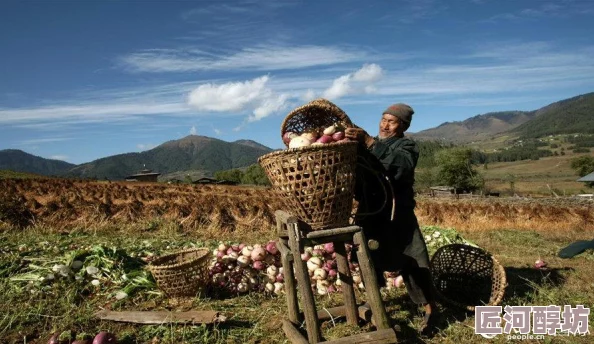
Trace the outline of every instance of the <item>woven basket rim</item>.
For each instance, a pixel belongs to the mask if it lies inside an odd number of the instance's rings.
[[[498,270],[500,278],[499,282],[502,287],[497,292],[496,296],[491,295],[489,305],[493,306],[499,304],[503,299],[505,292],[505,288],[507,285],[507,281],[505,269],[493,255],[487,251],[479,247],[466,244],[449,244],[441,247],[432,255],[430,265],[433,266],[433,262],[438,253],[446,250],[450,250],[454,249],[457,250],[461,248],[471,249],[483,255],[488,257],[492,260],[494,269]],[[474,311],[476,306],[461,303],[453,300],[442,294],[438,288],[434,288],[435,291],[441,299],[453,305],[466,309],[470,311]]]
[[[324,98],[319,98],[309,102],[290,111],[283,121],[281,125],[281,140],[286,131],[287,125],[289,121],[296,113],[303,112],[303,110],[311,108],[322,108],[328,110],[344,121],[346,121],[349,126],[354,126],[348,115],[339,107],[335,104],[328,100]]]
[[[340,145],[345,145],[358,144],[358,141],[344,141],[340,142],[333,142],[325,144],[319,145],[311,145],[303,147],[295,148],[289,148],[287,149],[274,151],[266,154],[258,158],[258,162],[259,162],[272,157],[293,153],[305,152],[314,151],[330,147],[336,147]]]
[[[209,255],[210,251],[208,248],[193,248],[189,249],[186,249],[160,256],[154,260],[148,265],[151,270],[157,270],[170,269],[184,266],[195,262],[203,259]],[[154,264],[163,259],[178,256],[185,253],[197,252],[202,251],[200,255],[179,263],[166,265],[156,265]]]

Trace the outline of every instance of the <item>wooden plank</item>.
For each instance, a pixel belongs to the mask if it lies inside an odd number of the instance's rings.
[[[345,310],[348,324],[354,325],[358,325],[358,320],[356,306],[356,299],[354,294],[353,281],[351,276],[347,258],[346,248],[343,242],[334,243],[338,273],[342,283],[341,286],[345,304]]]
[[[293,255],[288,246],[288,243],[286,239],[277,239],[276,241],[277,249],[278,247],[280,254],[281,252],[281,257],[284,255],[286,255],[289,260],[289,261],[293,261]]]
[[[297,217],[283,210],[279,210],[275,211],[275,217],[277,221],[279,221],[284,224],[295,223],[299,220]]]
[[[283,268],[285,291],[287,303],[289,320],[295,323],[300,323],[302,318],[300,312],[299,314],[297,291],[295,283],[295,278],[293,270],[293,256],[286,244],[286,240],[280,239],[277,242],[277,246],[281,254],[281,261]]]
[[[378,329],[386,329],[390,328],[390,323],[385,310],[381,296],[374,265],[370,257],[370,253],[362,230],[354,235],[353,239],[355,244],[359,245],[357,252],[357,255],[362,276],[365,286],[365,292],[370,306],[372,310],[372,314],[375,324]]]
[[[363,344],[367,343],[382,344],[386,344],[397,343],[397,339],[396,334],[394,330],[390,328],[391,329],[379,329],[379,330],[367,333],[363,333],[341,338],[339,339],[321,342],[327,344]]]
[[[306,246],[312,246],[320,244],[323,244],[331,242],[352,242],[353,233],[347,233],[345,234],[339,234],[327,237],[311,238],[303,238],[304,244]]]
[[[308,344],[307,340],[295,326],[291,321],[284,319],[282,321],[282,328],[285,334],[292,344]]]
[[[333,319],[341,318],[346,316],[346,309],[344,305],[320,310],[317,311],[317,314],[319,321],[325,321]],[[370,323],[372,317],[371,309],[366,305],[360,305],[357,310],[358,310],[358,315],[360,319]]]
[[[98,319],[142,324],[155,324],[174,323],[181,324],[186,323],[199,324],[209,324],[223,322],[227,319],[217,311],[190,311],[182,312],[160,311],[113,311],[103,310],[96,313],[95,315]]]
[[[334,235],[354,233],[361,230],[361,227],[355,225],[351,226],[322,230],[318,230],[312,231],[307,233],[306,238],[311,239],[326,237],[334,236]]]
[[[301,258],[301,254],[304,250],[303,243],[300,239],[300,230],[297,224],[292,224],[288,227],[289,245],[294,257],[293,263],[301,297],[302,304],[304,309],[304,314],[309,342],[313,344],[321,341],[321,334],[316,312],[315,301],[312,289],[310,286],[310,280],[306,264]]]

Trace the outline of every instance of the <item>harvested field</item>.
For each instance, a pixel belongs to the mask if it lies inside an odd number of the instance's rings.
[[[214,185],[179,185],[115,182],[86,182],[58,179],[6,179],[0,181],[0,220],[6,224],[23,228],[32,225],[61,228],[65,230],[81,228],[94,230],[132,224],[143,230],[162,222],[173,223],[180,231],[191,231],[197,227],[208,228],[214,231],[236,232],[268,230],[273,227],[273,212],[283,207],[269,188]],[[565,231],[594,229],[594,205],[592,201],[567,198],[491,198],[459,200],[435,199],[420,197],[416,211],[421,224],[472,230],[484,230],[506,228],[529,230],[548,230]]]
[[[107,331],[117,334],[121,343],[288,343],[281,329],[281,320],[287,313],[286,297],[256,292],[227,295],[212,293],[197,296],[184,305],[168,299],[157,287],[153,279],[143,273],[147,259],[184,248],[197,247],[218,248],[221,243],[263,244],[276,238],[272,223],[274,210],[282,207],[269,189],[236,186],[178,185],[140,183],[111,183],[45,179],[0,180],[0,315],[0,343],[46,343],[52,334],[58,332],[89,334]],[[594,250],[587,251],[571,259],[560,259],[556,253],[575,240],[591,240],[594,227],[594,205],[589,201],[557,198],[537,199],[497,198],[454,200],[419,197],[416,211],[425,234],[446,227],[493,254],[505,268],[508,284],[502,305],[581,305],[592,307],[594,291],[592,263]],[[439,332],[432,338],[420,338],[417,332],[421,319],[419,306],[411,302],[404,288],[381,291],[390,320],[401,328],[397,336],[402,343],[503,343],[509,340],[506,334],[487,340],[474,333],[474,314],[440,302]],[[96,319],[94,313],[102,309],[133,311],[217,310],[229,317],[227,323],[212,326],[192,325],[137,325]],[[79,271],[79,282],[72,276],[47,279],[57,264],[69,264],[77,256],[88,264],[100,262],[105,265],[100,276],[90,275],[86,269]],[[369,325],[354,327],[339,319],[325,322],[322,328],[324,339],[331,340],[372,330]],[[544,343],[590,343],[590,336],[560,335],[545,337]],[[316,295],[317,310],[342,305],[341,294]],[[544,259],[549,265],[544,271],[533,266],[536,259]],[[357,291],[357,300],[366,301],[366,294]],[[117,299],[121,290],[129,292],[125,298]],[[535,340],[525,339],[517,342],[530,343]]]

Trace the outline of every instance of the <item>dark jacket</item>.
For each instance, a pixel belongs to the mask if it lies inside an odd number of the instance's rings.
[[[363,227],[367,239],[375,239],[379,241],[381,247],[373,255],[377,266],[388,271],[393,271],[399,264],[397,256],[409,248],[413,241],[413,233],[419,228],[414,213],[415,204],[413,187],[414,179],[414,172],[419,156],[419,151],[415,142],[410,139],[403,137],[384,140],[376,139],[376,143],[368,150],[361,145],[358,152],[359,156],[355,197],[359,204],[356,220],[357,224]]]

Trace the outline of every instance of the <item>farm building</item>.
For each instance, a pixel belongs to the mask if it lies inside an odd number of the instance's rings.
[[[579,182],[594,182],[594,172],[591,173],[577,180]]]
[[[144,169],[137,174],[136,174],[128,176],[124,179],[127,181],[133,181],[152,182],[157,182],[157,179],[160,174],[161,173],[152,172],[152,171],[148,169]]]

